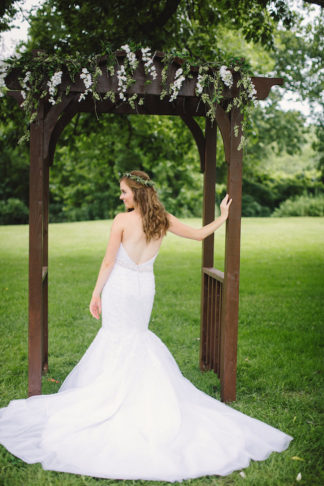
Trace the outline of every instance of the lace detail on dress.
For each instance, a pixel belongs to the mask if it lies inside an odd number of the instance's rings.
[[[121,259],[117,257],[115,261],[115,264],[117,264],[125,268],[138,272],[152,272],[152,265],[140,266],[142,265],[137,265],[133,262],[126,261]]]
[[[129,256],[122,243],[121,243],[115,262],[117,264],[125,268],[138,272],[152,272],[153,270],[153,264],[157,255],[156,255],[147,261],[140,264],[136,264]]]

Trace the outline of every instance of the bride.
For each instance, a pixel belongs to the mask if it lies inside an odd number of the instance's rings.
[[[165,233],[170,231],[182,237],[201,240],[216,231],[227,219],[231,201],[227,195],[220,204],[221,215],[213,222],[199,229],[191,228],[166,212],[159,200],[152,180],[142,170],[123,174],[120,182],[121,198],[127,211],[115,217],[106,251],[90,303],[90,312],[97,319],[102,315],[102,326],[94,340],[80,361],[67,377],[57,394],[36,396],[11,402],[9,406],[0,410],[0,441],[10,452],[28,463],[40,462],[44,469],[60,471],[103,478],[175,481],[207,475],[225,475],[248,466],[250,459],[265,460],[273,450],[279,452],[287,448],[292,437],[260,421],[247,416],[214,399],[200,391],[184,378],[171,354],[159,338],[148,329],[155,291],[153,265]]]

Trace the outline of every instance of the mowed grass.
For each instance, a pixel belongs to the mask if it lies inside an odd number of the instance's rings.
[[[323,405],[323,386],[324,220],[319,218],[245,219],[242,224],[239,342],[238,349],[237,401],[230,405],[242,412],[266,422],[292,435],[294,439],[288,450],[280,454],[274,453],[264,462],[253,462],[245,471],[245,479],[237,471],[226,477],[207,477],[182,482],[184,486],[243,485],[324,485]],[[43,378],[43,393],[54,393],[61,384],[49,380],[62,381],[86,350],[101,325],[89,315],[88,304],[108,238],[110,221],[50,224],[49,317],[49,374]],[[201,244],[167,235],[155,264],[156,280],[156,297],[150,327],[166,344],[175,357],[182,371],[197,387],[211,395],[220,398],[218,379],[212,372],[201,373],[198,366],[200,325],[200,278]],[[28,228],[24,226],[0,227],[1,274],[0,327],[1,334],[0,373],[1,406],[6,406],[10,400],[27,397],[27,350]],[[117,481],[44,471],[39,464],[27,465],[0,447],[0,486],[80,485],[148,485],[146,481]],[[223,269],[224,227],[215,236],[215,267]],[[199,227],[199,220],[186,220]],[[168,483],[150,481],[149,484],[160,485]],[[299,472],[303,478],[299,483],[296,478]]]

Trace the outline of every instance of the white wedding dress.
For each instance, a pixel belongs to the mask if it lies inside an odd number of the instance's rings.
[[[81,360],[68,376],[57,394],[36,396],[11,402],[9,406],[0,410],[0,442],[13,454],[28,463],[40,462],[44,469],[60,471],[104,478],[176,481],[208,475],[224,475],[248,466],[250,459],[265,460],[273,450],[279,452],[287,448],[292,437],[258,420],[249,417],[210,397],[196,388],[183,376],[168,349],[148,328],[155,291],[153,268],[154,258],[138,266],[132,261],[121,243],[114,267],[102,293],[102,327]]]

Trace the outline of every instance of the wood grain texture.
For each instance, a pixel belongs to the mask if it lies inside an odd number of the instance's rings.
[[[204,187],[203,204],[203,226],[214,220],[215,214],[215,195],[216,173],[216,152],[217,130],[216,123],[212,124],[210,120],[206,120],[205,137]],[[209,317],[208,297],[209,289],[208,279],[202,270],[201,306],[201,325],[200,348],[200,368],[203,370],[208,369],[208,356],[207,352],[209,339],[208,329]],[[214,259],[214,235],[212,234],[202,242],[202,267],[212,267]]]
[[[236,400],[236,378],[237,356],[238,314],[239,302],[239,286],[240,252],[241,212],[242,186],[242,168],[243,152],[237,150],[240,140],[240,130],[237,138],[234,134],[234,125],[241,127],[242,116],[238,109],[234,108],[231,113],[231,151],[228,169],[227,190],[230,196],[233,199],[226,225],[225,258],[224,283],[223,294],[221,328],[221,363],[220,371],[222,400],[227,402]]]
[[[44,166],[43,149],[44,127],[44,108],[41,104],[36,121],[31,125],[30,144],[30,176],[29,217],[29,320],[28,343],[29,378],[28,391],[29,396],[41,393],[41,379],[43,356],[43,277],[43,266],[44,260],[43,247],[44,229],[43,231],[44,213]]]

